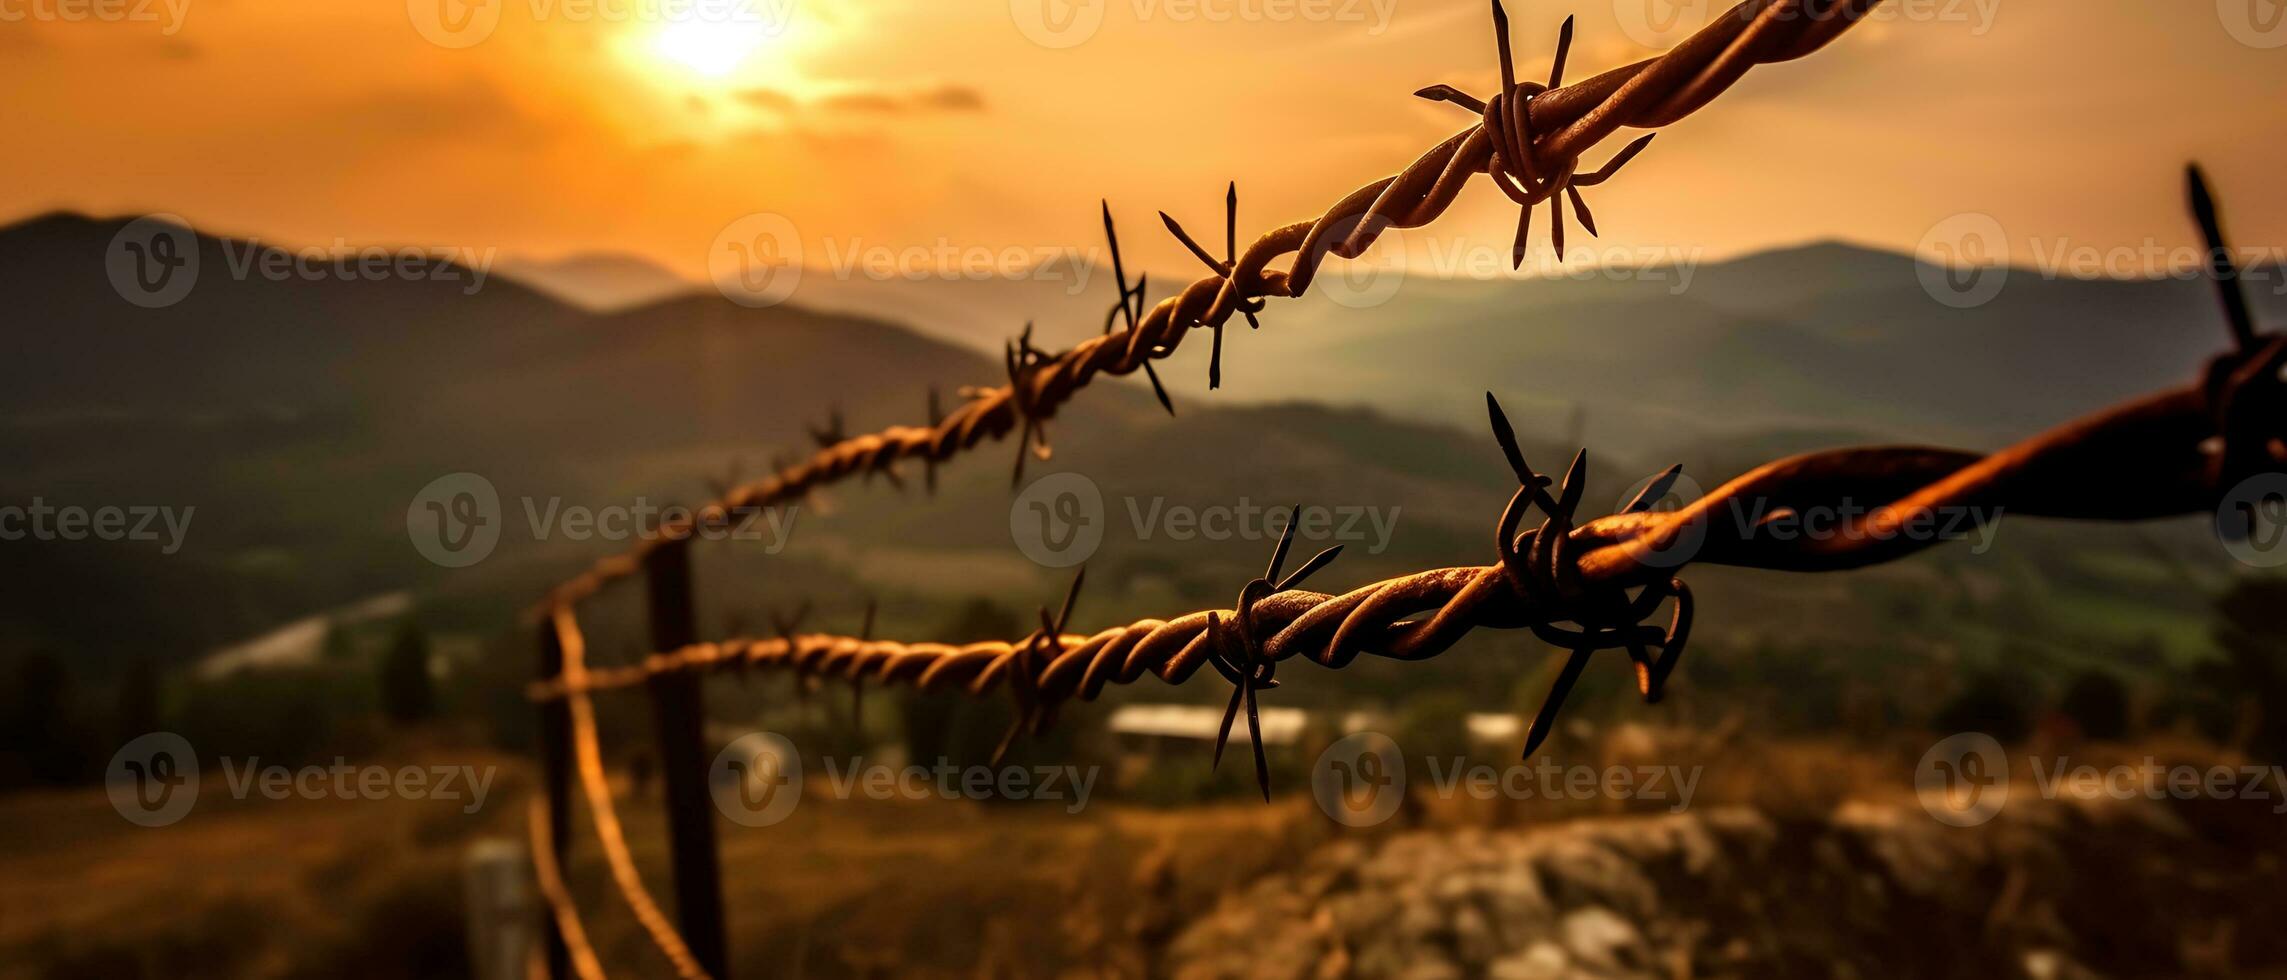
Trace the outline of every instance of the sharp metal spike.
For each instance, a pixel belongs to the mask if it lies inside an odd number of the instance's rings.
[[[1560,485],[1560,494],[1557,503],[1559,512],[1569,520],[1576,512],[1576,508],[1585,491],[1585,471],[1587,464],[1587,451],[1584,447],[1576,455],[1569,467]]]
[[[1312,574],[1334,561],[1342,551],[1344,546],[1336,545],[1320,552],[1307,561],[1292,574],[1274,584],[1275,591],[1284,591],[1298,586]]]
[[[1223,329],[1221,323],[1211,327],[1212,337],[1209,372],[1210,390],[1219,389],[1221,379],[1220,360],[1222,351]]]
[[[1222,272],[1222,264],[1214,258],[1191,237],[1174,218],[1162,210],[1159,214],[1165,226],[1191,253],[1210,268]]]
[[[2209,256],[2209,272],[2215,282],[2236,350],[2244,353],[2254,346],[2255,326],[2246,298],[2238,282],[2238,275],[2220,221],[2219,211],[2201,167],[2197,163],[2186,166],[2186,178],[2191,208],[2203,235]]]
[[[1507,94],[1516,88],[1515,75],[1510,42],[1510,30],[1507,16],[1500,0],[1492,0],[1492,12],[1502,79],[1502,94]]]
[[[1552,242],[1557,260],[1560,264],[1566,261],[1565,244],[1565,224],[1563,206],[1563,196],[1553,194],[1549,199],[1549,206],[1552,216]]]
[[[1592,655],[1590,649],[1577,649],[1571,653],[1532,723],[1522,757],[1528,761],[1552,732],[1557,715]]]
[[[1299,522],[1301,507],[1298,503],[1291,509],[1289,519],[1281,533],[1263,578],[1274,583],[1280,579],[1280,570],[1288,553]]]
[[[1621,509],[1620,513],[1627,514],[1642,512],[1665,497],[1681,476],[1682,464],[1678,463],[1671,466],[1657,475],[1650,481]]]
[[[1552,90],[1561,87],[1563,77],[1574,32],[1574,17],[1568,15],[1560,29],[1560,36],[1547,88]]]
[[[1522,454],[1514,430],[1494,395],[1488,391],[1486,398],[1491,425],[1495,437],[1519,483],[1529,487],[1545,486],[1548,481],[1530,468]]]
[[[1270,783],[1267,762],[1259,720],[1258,702],[1253,676],[1250,672],[1241,689],[1244,693],[1256,775],[1265,803],[1270,801]]]
[[[1235,268],[1237,254],[1236,243],[1236,218],[1237,200],[1235,180],[1229,183],[1226,201],[1226,264]]]
[[[1520,208],[1520,214],[1512,249],[1512,270],[1519,269],[1527,254],[1529,237],[1532,221],[1533,208],[1529,206]]]
[[[1593,237],[1600,237],[1595,224],[1595,220],[1577,186],[1569,183],[1564,188],[1573,208],[1583,227]]]

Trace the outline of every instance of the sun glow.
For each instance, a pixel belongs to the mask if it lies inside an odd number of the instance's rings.
[[[670,24],[660,29],[650,43],[651,52],[661,58],[710,79],[724,79],[736,72],[774,37],[774,32],[768,24],[755,22],[689,20]]]

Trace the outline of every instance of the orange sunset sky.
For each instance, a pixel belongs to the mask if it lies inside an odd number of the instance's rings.
[[[86,0],[0,0],[0,65],[12,104],[0,178],[0,220],[64,207],[98,214],[173,211],[203,230],[292,244],[406,244],[487,249],[525,258],[604,250],[642,256],[699,279],[716,233],[751,211],[786,214],[808,242],[1049,248],[1098,244],[1097,199],[1110,197],[1149,266],[1192,269],[1149,218],[1164,207],[1213,232],[1225,180],[1239,181],[1242,235],[1316,213],[1355,185],[1386,174],[1470,121],[1464,112],[1408,94],[1435,81],[1487,95],[1497,75],[1486,3],[1470,0],[746,0],[735,18],[679,0],[126,0],[99,16]],[[2013,237],[2104,247],[2190,243],[2177,170],[2192,157],[2209,166],[2241,246],[2287,241],[2287,9],[2269,0],[1894,0],[1880,18],[1805,61],[1760,68],[1706,111],[1672,128],[1620,178],[1591,196],[1608,246],[1699,250],[1708,257],[1828,236],[1911,250],[1937,222],[1964,211],[1990,212]],[[1672,39],[1652,33],[1647,16],[1708,17],[1689,0],[1517,0],[1509,5],[1527,78],[1545,70],[1560,20],[1579,15],[1572,79],[1653,54]],[[1516,212],[1480,181],[1434,233],[1505,248]]]

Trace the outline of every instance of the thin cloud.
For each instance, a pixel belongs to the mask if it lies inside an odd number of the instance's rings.
[[[750,89],[739,92],[738,99],[749,106],[789,116],[805,112],[877,115],[948,114],[982,113],[988,107],[980,91],[967,86],[941,85],[922,89],[851,88],[832,93],[810,101],[801,101],[784,92],[771,89]]]

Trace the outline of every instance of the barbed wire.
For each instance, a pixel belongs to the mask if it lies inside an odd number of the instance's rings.
[[[1071,699],[1094,700],[1107,684],[1132,684],[1147,674],[1178,685],[1209,664],[1240,689],[1225,717],[1271,681],[1267,668],[1296,657],[1337,670],[1364,654],[1406,661],[1434,658],[1474,629],[1525,629],[1572,654],[1529,732],[1525,755],[1537,749],[1590,654],[1600,649],[1626,649],[1645,700],[1655,702],[1688,641],[1694,603],[1677,572],[1689,562],[1794,571],[1831,571],[1884,563],[1973,532],[2000,515],[2126,521],[2214,511],[2224,490],[2262,467],[2287,462],[2274,409],[2286,396],[2287,337],[2261,334],[2234,318],[2234,350],[2211,360],[2200,382],[2140,398],[2065,424],[1989,455],[1930,447],[1863,447],[1807,453],[1763,465],[1672,511],[1655,509],[1681,472],[1671,466],[1614,514],[1576,521],[1588,469],[1585,450],[1556,482],[1529,467],[1497,402],[1488,394],[1489,426],[1520,484],[1496,525],[1495,564],[1427,570],[1332,595],[1288,588],[1333,559],[1324,552],[1286,580],[1277,575],[1297,523],[1290,519],[1267,575],[1250,583],[1233,609],[1197,611],[1171,620],[1147,619],[1081,636],[1062,631],[1062,613],[1026,639],[958,644],[912,643],[815,633],[701,643],[650,655],[633,664],[539,681],[528,692],[537,701],[635,685],[661,673],[784,668],[806,677],[838,677],[983,697],[1009,683],[1033,720]],[[1834,514],[1837,528],[1826,535],[1769,534],[1772,523],[1807,513]],[[1536,507],[1547,516],[1538,528],[1520,531],[1526,514]],[[1665,628],[1643,625],[1664,605],[1673,609]]]
[[[639,923],[682,980],[706,980],[709,976],[644,884],[626,842],[605,772],[592,702],[576,685],[565,698],[568,709],[574,764],[590,810],[591,822],[616,886]],[[585,641],[571,607],[561,605],[552,611],[550,628],[554,630],[562,655],[562,678],[575,686],[585,673]]]
[[[1415,94],[1479,109],[1481,120],[1437,145],[1400,172],[1357,188],[1314,220],[1279,226],[1237,253],[1234,186],[1227,197],[1227,259],[1215,260],[1163,212],[1170,230],[1212,270],[1143,312],[1141,283],[1131,292],[1121,271],[1120,294],[1102,333],[1058,354],[1031,347],[1029,331],[1005,353],[1006,385],[964,390],[969,400],[940,417],[932,396],[928,425],[893,427],[824,444],[807,459],[723,493],[690,516],[666,522],[653,535],[558,585],[530,614],[580,601],[639,571],[649,552],[687,540],[697,529],[737,513],[805,497],[812,490],[855,474],[891,474],[903,460],[922,461],[933,487],[936,464],[1021,428],[1016,478],[1026,455],[1047,456],[1045,424],[1065,401],[1099,374],[1123,376],[1145,369],[1164,405],[1167,396],[1149,362],[1172,355],[1189,330],[1209,327],[1216,337],[1209,387],[1220,386],[1221,328],[1236,312],[1253,324],[1265,298],[1301,296],[1329,255],[1355,259],[1386,229],[1421,227],[1444,213],[1470,178],[1483,173],[1527,209],[1564,191],[1592,234],[1595,229],[1576,188],[1602,181],[1642,150],[1650,135],[1638,139],[1595,174],[1574,177],[1580,155],[1624,127],[1654,129],[1672,124],[1704,106],[1754,66],[1795,60],[1824,47],[1882,0],[1745,0],[1667,53],[1563,87],[1514,82],[1504,13],[1496,0],[1493,7],[1505,88],[1484,104],[1441,84]],[[1560,50],[1552,80],[1560,80],[1566,51]],[[1271,269],[1272,262],[1293,253],[1286,270]],[[1127,321],[1123,330],[1109,330],[1112,315]]]

